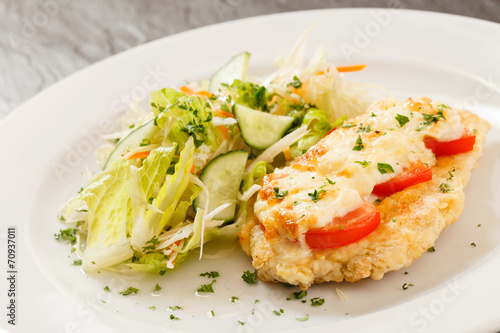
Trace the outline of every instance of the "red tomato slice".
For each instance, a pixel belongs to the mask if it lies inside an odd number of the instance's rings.
[[[341,217],[336,217],[327,228],[309,230],[305,235],[306,242],[311,249],[322,249],[340,247],[354,242],[365,237],[375,230],[380,223],[380,213],[375,206],[365,201],[361,207],[352,211]]]
[[[426,165],[420,161],[417,161],[412,164],[406,169],[401,173],[388,181],[384,183],[378,184],[374,187],[372,193],[378,196],[388,196],[392,194],[400,191],[408,187],[419,183],[428,181],[432,179],[432,174],[430,166]]]
[[[441,142],[432,137],[428,137],[424,139],[424,143],[426,147],[432,150],[436,157],[441,156],[453,155],[470,151],[473,149],[475,142],[476,137],[474,133],[467,128],[465,132],[461,138],[454,140]]]

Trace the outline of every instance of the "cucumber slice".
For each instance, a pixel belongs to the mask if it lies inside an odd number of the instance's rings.
[[[282,138],[285,133],[291,126],[294,120],[294,117],[276,115],[256,110],[251,109],[242,105],[236,104],[234,113],[240,129],[242,137],[246,144],[253,148],[262,150],[267,148]]]
[[[237,150],[220,155],[214,159],[205,167],[200,176],[200,180],[204,183],[208,190],[209,194],[209,204],[208,213],[221,205],[225,203],[230,203],[231,205],[216,215],[215,219],[229,221],[234,220],[237,197],[249,153],[247,151]],[[194,207],[204,209],[207,199],[205,191],[202,191],[194,203]]]
[[[132,148],[139,146],[143,139],[151,139],[158,132],[159,128],[154,125],[154,118],[133,130],[128,135],[124,137],[119,141],[110,155],[104,166],[104,170],[114,162],[114,161]]]
[[[243,80],[244,76],[245,77],[249,61],[250,55],[247,51],[234,56],[234,57],[228,62],[223,66],[211,77],[208,90],[212,93],[217,94],[222,83],[230,84],[236,79]]]

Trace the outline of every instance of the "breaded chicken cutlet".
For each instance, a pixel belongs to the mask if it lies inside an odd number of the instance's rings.
[[[486,133],[490,127],[488,123],[470,112],[454,110],[443,104],[434,103],[425,97],[418,101],[385,99],[372,105],[366,114],[350,120],[327,136],[291,164],[264,177],[259,191],[254,199],[249,202],[247,219],[240,232],[240,242],[245,252],[253,258],[252,262],[262,280],[289,283],[306,289],[314,283],[347,281],[354,282],[367,277],[379,280],[388,272],[406,267],[430,248],[445,228],[457,220],[464,208],[464,190],[473,169],[478,167]]]

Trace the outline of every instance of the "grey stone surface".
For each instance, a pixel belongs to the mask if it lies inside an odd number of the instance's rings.
[[[256,0],[112,0],[105,1],[91,0],[0,0],[0,120],[22,103],[40,91],[72,73],[106,57],[155,39],[187,30],[212,24],[241,18],[280,12],[325,8],[360,7],[386,7],[397,1],[405,8],[451,13],[500,22],[500,0],[332,0],[278,0],[274,1]]]

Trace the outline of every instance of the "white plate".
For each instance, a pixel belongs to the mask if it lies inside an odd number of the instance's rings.
[[[500,69],[500,25],[456,16],[412,11],[346,9],[302,12],[260,17],[217,25],[169,37],[128,51],[94,65],[58,83],[27,102],[0,124],[0,155],[3,159],[0,177],[0,219],[2,276],[8,275],[6,244],[8,226],[17,226],[16,289],[16,326],[8,325],[6,315],[2,313],[0,327],[13,332],[41,331],[60,332],[153,332],[165,330],[216,332],[227,331],[255,332],[296,331],[333,328],[345,331],[452,332],[499,329],[500,263],[500,118],[498,113]],[[71,263],[67,246],[54,240],[53,235],[61,226],[55,217],[58,207],[78,190],[83,182],[81,173],[87,165],[96,170],[92,155],[100,140],[99,135],[110,130],[109,123],[117,119],[119,110],[131,95],[146,96],[146,91],[207,77],[233,54],[246,50],[252,52],[251,69],[255,74],[271,69],[270,64],[276,55],[286,54],[298,36],[314,21],[318,21],[309,41],[308,56],[319,45],[324,45],[335,64],[370,63],[369,69],[348,75],[349,79],[382,84],[399,97],[424,95],[468,108],[489,120],[493,127],[487,138],[480,169],[474,171],[466,192],[466,209],[458,221],[444,232],[437,242],[435,253],[426,253],[406,270],[388,274],[382,281],[365,280],[357,283],[325,284],[311,287],[306,298],[320,296],[326,299],[324,306],[314,307],[296,300],[286,301],[292,290],[270,283],[246,284],[240,277],[244,270],[251,268],[250,261],[239,249],[227,259],[198,262],[194,256],[177,271],[143,281],[136,281],[109,274],[87,277]],[[216,292],[205,297],[196,296],[196,288],[210,281],[198,274],[217,269],[221,274],[214,286]],[[2,308],[9,303],[7,278],[1,277],[0,287]],[[139,287],[139,294],[125,297],[116,293],[130,286]],[[342,302],[335,292],[337,286],[349,297]],[[150,295],[156,283],[162,285],[161,295]],[[183,311],[170,312],[168,306],[183,306]],[[307,314],[311,318],[303,323],[294,319]],[[284,309],[284,315],[276,316],[271,310]],[[401,289],[404,283],[414,284],[407,290]],[[240,298],[235,304],[230,301],[232,295]],[[111,288],[110,294],[101,289],[107,285]],[[173,312],[180,320],[169,320]]]

